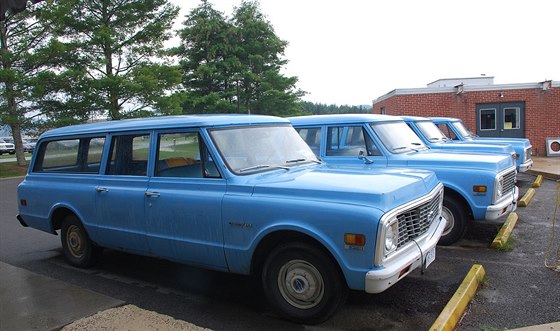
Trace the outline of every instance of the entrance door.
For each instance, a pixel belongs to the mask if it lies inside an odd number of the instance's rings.
[[[510,103],[477,104],[476,108],[477,118],[477,135],[484,137],[520,138],[525,138],[525,102],[512,102]]]

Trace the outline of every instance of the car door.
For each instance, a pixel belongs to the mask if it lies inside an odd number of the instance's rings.
[[[217,269],[227,270],[224,252],[221,208],[222,200],[226,190],[226,183],[220,174],[203,140],[197,131],[185,132],[161,132],[157,134],[157,150],[153,176],[149,183],[146,194],[148,199],[147,208],[148,217],[147,230],[147,237],[152,253],[162,257],[191,264]]]
[[[142,254],[150,253],[146,238],[146,192],[149,180],[148,173],[148,158],[150,150],[150,132],[144,132],[131,134],[119,134],[111,135],[111,141],[105,168],[104,176],[101,176],[95,189],[96,193],[97,221],[95,226],[97,241],[101,246],[115,248]]]

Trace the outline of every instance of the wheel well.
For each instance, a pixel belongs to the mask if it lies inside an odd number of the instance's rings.
[[[62,207],[55,210],[51,218],[51,220],[53,231],[60,230],[62,225],[62,220],[69,215],[75,215],[74,212],[67,208]]]
[[[276,246],[290,242],[303,242],[314,246],[323,251],[333,262],[338,268],[341,274],[344,278],[344,275],[334,256],[317,240],[305,234],[294,231],[284,230],[286,231],[278,231],[265,236],[258,245],[253,255],[251,270],[251,274],[255,275],[261,270],[268,255]]]
[[[459,202],[461,202],[466,209],[471,220],[473,216],[472,210],[469,204],[463,196],[452,189],[445,187],[444,188],[444,197],[446,196],[450,196],[452,197]]]

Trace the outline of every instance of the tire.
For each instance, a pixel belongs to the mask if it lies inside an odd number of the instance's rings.
[[[444,195],[443,208],[442,213],[448,222],[438,243],[440,245],[446,246],[453,244],[462,238],[466,231],[467,227],[467,218],[468,214],[463,203],[453,196]]]
[[[61,239],[64,256],[68,263],[73,266],[81,268],[86,268],[92,266],[98,259],[101,253],[101,248],[95,245],[90,239],[84,227],[75,215],[68,215],[63,219],[61,230]]]
[[[287,319],[298,323],[313,324],[320,323],[330,318],[346,300],[348,293],[348,288],[338,267],[329,256],[316,247],[305,243],[294,242],[282,245],[273,250],[266,260],[262,272],[263,289],[269,302],[278,313]]]

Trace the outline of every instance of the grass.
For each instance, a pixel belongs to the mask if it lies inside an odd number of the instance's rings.
[[[496,248],[498,251],[503,252],[509,252],[513,251],[515,245],[515,241],[511,236],[506,243],[505,243],[501,246]]]
[[[8,162],[4,163],[0,163],[0,178],[23,176],[26,174],[28,166],[18,166],[16,162]]]

